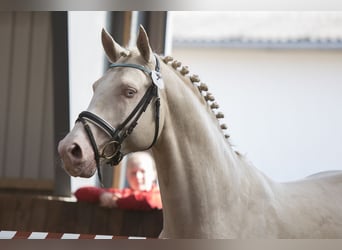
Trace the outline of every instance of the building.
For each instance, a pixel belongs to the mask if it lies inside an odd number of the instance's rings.
[[[275,180],[286,181],[298,179],[314,173],[331,169],[342,169],[342,165],[338,157],[342,152],[340,145],[342,134],[339,128],[342,124],[341,102],[342,84],[342,12],[176,12],[172,14],[173,38],[173,56],[187,66],[206,83],[220,105],[230,132],[232,142],[241,153],[245,154],[254,165]]]

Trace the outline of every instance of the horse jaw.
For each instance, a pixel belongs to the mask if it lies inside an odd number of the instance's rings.
[[[70,133],[61,140],[58,145],[58,152],[63,163],[63,167],[68,174],[75,177],[80,177],[89,178],[95,174],[96,170],[96,163],[94,159],[94,153],[90,144],[82,128],[78,122]]]

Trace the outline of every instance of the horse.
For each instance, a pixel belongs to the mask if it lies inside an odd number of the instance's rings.
[[[102,77],[93,84],[93,96],[86,111],[80,114],[74,127],[64,139],[59,142],[58,150],[66,171],[72,176],[90,177],[97,172],[101,178],[99,165],[108,164],[117,165],[125,154],[150,149],[155,159],[163,207],[163,227],[159,238],[327,238],[342,238],[342,171],[319,173],[297,181],[287,182],[276,182],[257,169],[246,157],[234,149],[230,141],[229,135],[225,134],[227,126],[219,122],[224,115],[218,111],[218,106],[207,85],[200,81],[198,75],[191,75],[188,67],[169,56],[154,55],[146,31],[140,25],[135,48],[126,48],[118,44],[104,28],[101,34],[102,44],[107,57],[111,64]]]

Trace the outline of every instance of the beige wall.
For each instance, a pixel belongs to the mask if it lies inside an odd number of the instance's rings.
[[[281,50],[197,49],[186,49],[174,48],[172,54],[176,59],[188,65],[193,73],[198,74],[209,87],[209,91],[213,93],[226,117],[225,119],[235,148],[245,154],[257,167],[276,180],[283,181],[297,179],[316,172],[331,169],[342,169],[341,155],[342,125],[342,51],[288,50]]]
[[[21,180],[22,185],[24,180],[52,181],[54,177],[53,112],[52,77],[52,52],[51,21],[50,12],[0,12],[0,113],[1,117],[0,124],[0,184],[12,185],[10,180]]]

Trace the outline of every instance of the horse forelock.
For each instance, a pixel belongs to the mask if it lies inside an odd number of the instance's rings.
[[[154,62],[146,62],[141,56],[137,48],[135,47],[133,48],[126,48],[126,53],[119,54],[121,55],[121,56],[116,63],[135,63],[140,65],[145,66],[151,69],[154,68]]]

